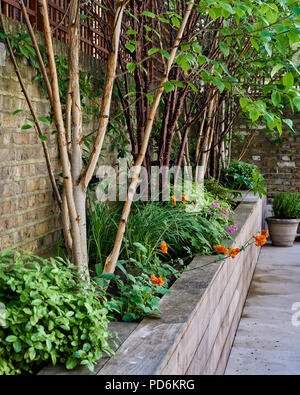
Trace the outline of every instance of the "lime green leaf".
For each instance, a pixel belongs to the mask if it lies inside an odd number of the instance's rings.
[[[274,91],[271,96],[272,101],[275,107],[276,105],[276,107],[280,104],[281,100],[281,96],[279,92],[278,91]]]
[[[148,55],[150,56],[155,54],[161,51],[160,50],[159,48],[152,48],[148,51]]]
[[[227,44],[228,43],[222,42],[221,43],[220,41],[219,46],[221,50],[224,55],[225,56],[227,57],[228,56],[230,51],[229,52],[229,48]]]
[[[293,103],[294,103],[298,110],[299,112],[300,110],[300,97],[294,97],[293,99]]]
[[[174,90],[175,88],[174,84],[173,84],[169,81],[165,81],[167,82],[163,83],[163,86],[166,92],[167,93],[168,93]]]
[[[282,82],[283,80],[283,85],[287,87],[288,88],[292,88],[294,84],[294,78],[292,74],[292,73],[288,72],[290,73],[286,73],[283,77]]]
[[[127,63],[126,67],[128,71],[132,72],[133,71],[136,69],[136,65],[133,63]]]
[[[141,14],[143,15],[151,18],[155,18],[157,16],[153,13],[148,11],[145,11]]]
[[[51,123],[47,118],[41,117],[37,119],[41,120],[40,121],[48,125],[49,127],[51,124]]]
[[[133,45],[129,43],[128,43],[126,44],[125,45],[126,49],[128,49],[132,54],[135,50],[137,48]]]
[[[271,76],[272,78],[277,74],[280,69],[284,67],[282,64],[278,64],[274,66],[271,72]]]
[[[135,30],[129,30],[125,33],[128,35],[135,35],[139,33]]]
[[[178,18],[174,17],[173,18],[172,16],[171,21],[173,25],[174,26],[179,29],[180,27],[180,22]]]
[[[258,51],[259,51],[259,46],[256,40],[252,38],[251,37],[250,41],[253,47]]]

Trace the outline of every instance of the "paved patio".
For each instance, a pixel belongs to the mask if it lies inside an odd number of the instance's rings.
[[[248,375],[261,374],[265,375],[286,374],[300,374],[300,313],[296,316],[296,311],[300,312],[300,242],[299,237],[293,248],[281,248],[268,245],[263,248],[257,265],[233,346],[226,370],[225,375]],[[299,326],[292,325],[293,315],[295,323],[299,322]],[[292,306],[298,302],[298,306],[294,306],[297,310],[292,311]]]

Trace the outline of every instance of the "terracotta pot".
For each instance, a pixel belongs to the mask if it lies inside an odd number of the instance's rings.
[[[273,246],[274,245],[277,246],[288,247],[292,247],[297,233],[297,229],[300,221],[299,219],[279,219],[272,217],[266,219],[268,225]]]

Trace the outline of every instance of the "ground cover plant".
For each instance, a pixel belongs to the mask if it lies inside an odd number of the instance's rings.
[[[0,375],[9,375],[36,372],[36,369],[51,362],[64,364],[69,369],[75,368],[78,364],[85,365],[92,370],[95,362],[100,359],[103,354],[111,352],[108,342],[109,335],[108,328],[108,309],[104,307],[105,301],[103,293],[93,284],[87,289],[85,284],[74,274],[74,267],[58,258],[48,260],[29,254],[22,254],[11,251],[7,251],[0,254],[0,299],[5,307],[5,314],[0,326]]]

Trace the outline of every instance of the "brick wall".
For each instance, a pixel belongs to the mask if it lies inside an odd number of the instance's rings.
[[[12,65],[9,58],[5,54],[2,44],[0,48],[1,55],[0,60],[0,251],[9,248],[25,249],[43,254],[49,253],[56,245],[61,231],[58,207],[54,202],[40,140],[36,135],[33,129],[21,130],[22,125],[29,122],[25,118],[31,118]],[[47,116],[49,111],[48,101],[43,95],[38,83],[32,81],[38,73],[23,60],[20,60],[20,70],[26,86],[38,116]],[[59,174],[58,152],[57,148],[56,135],[49,134],[53,129],[41,123],[47,137],[50,155],[55,173]],[[85,71],[94,71],[95,75],[103,69],[103,65],[87,55],[83,55],[81,65],[81,69]],[[17,22],[7,19],[10,32],[15,29],[21,30],[25,27]],[[55,42],[56,52],[62,55],[66,55],[66,48],[63,43]],[[16,115],[11,114],[17,109],[22,109],[25,111]]]
[[[268,189],[268,197],[270,202],[276,191],[283,192],[287,191],[294,192],[300,192],[300,113],[288,117],[293,119],[294,127],[297,134],[293,135],[284,131],[282,137],[282,144],[278,145],[275,144],[275,137],[267,133],[262,129],[258,129],[254,138],[245,155],[242,160],[248,162],[258,165],[262,174],[266,178],[266,182]],[[245,125],[238,126],[241,134],[248,135],[249,131]],[[235,145],[234,156],[238,158],[242,146],[241,144]]]

